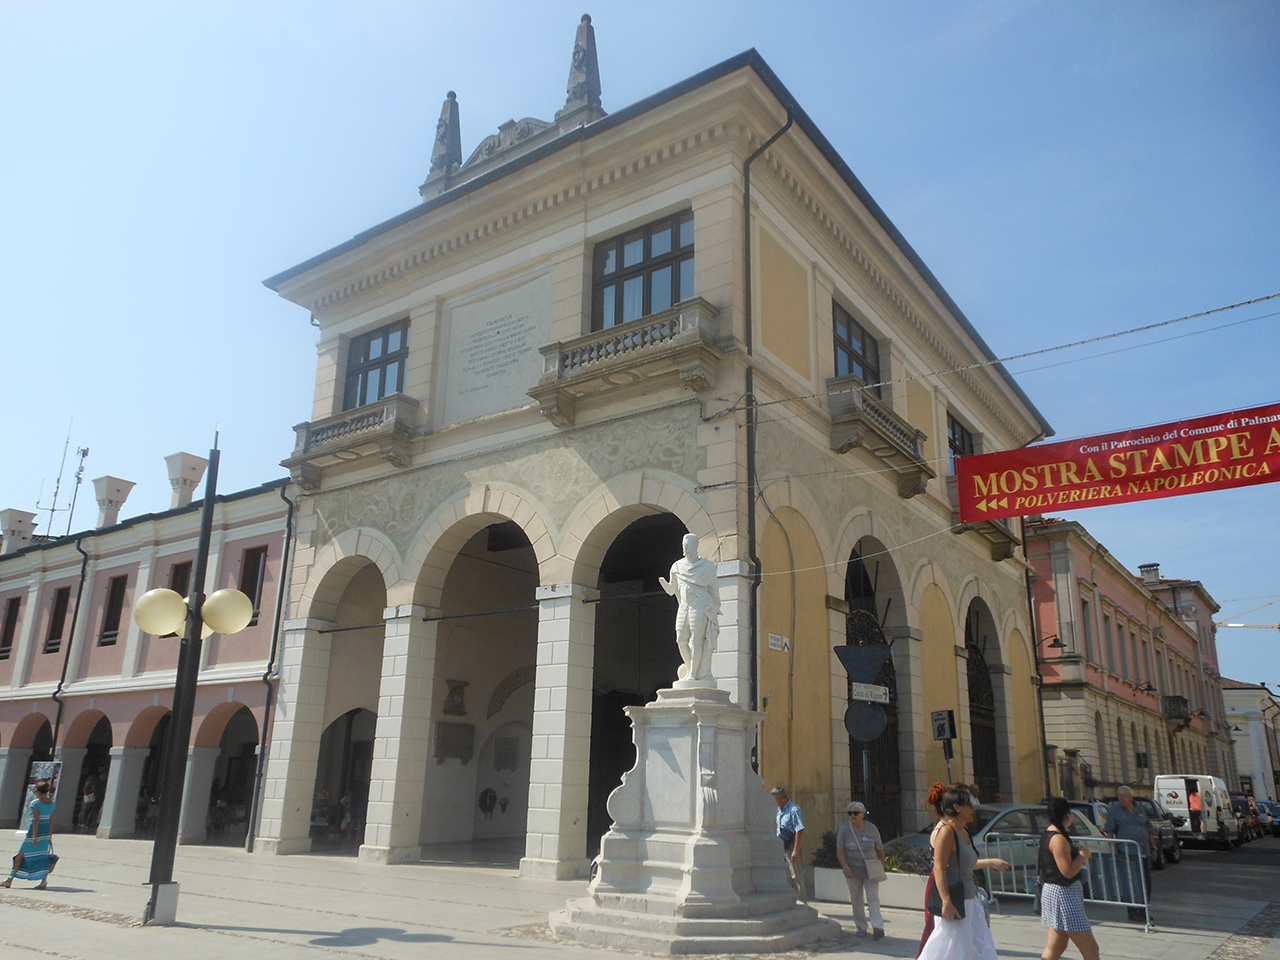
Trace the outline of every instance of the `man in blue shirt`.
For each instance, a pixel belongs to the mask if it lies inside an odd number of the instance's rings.
[[[1117,863],[1122,899],[1137,903],[1137,891],[1129,885],[1130,870],[1136,874],[1140,868],[1148,897],[1151,890],[1150,865],[1156,842],[1152,834],[1152,829],[1146,811],[1135,803],[1134,794],[1129,786],[1123,785],[1117,788],[1117,800],[1109,809],[1103,831],[1106,836],[1124,840],[1133,840],[1137,845],[1136,856],[1132,848],[1118,856]],[[1131,920],[1145,921],[1144,911],[1130,906],[1128,913]],[[1131,860],[1137,860],[1138,864],[1129,865]]]
[[[777,834],[783,843],[786,864],[790,881],[797,891],[798,899],[807,904],[807,895],[801,853],[804,827],[801,810],[794,802],[790,801],[784,788],[777,786],[771,792],[779,808],[776,817]]]

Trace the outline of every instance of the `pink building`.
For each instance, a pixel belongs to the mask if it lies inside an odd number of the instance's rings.
[[[61,759],[57,828],[94,827],[100,837],[145,835],[151,826],[176,672],[179,638],[143,634],[131,616],[136,596],[162,585],[186,595],[190,589],[202,503],[191,499],[207,462],[187,453],[168,457],[173,496],[171,509],[118,522],[118,511],[134,484],[107,476],[94,482],[100,508],[97,528],[57,539],[35,535],[34,515],[14,510],[0,511],[4,540],[0,555],[0,828],[17,824],[32,761]],[[248,628],[235,636],[210,635],[204,642],[180,830],[182,842],[242,842],[250,815],[264,715],[276,682],[268,673],[278,631],[277,610],[288,505],[282,498],[282,480],[217,498],[206,592],[228,586],[244,590],[255,602],[256,617]],[[95,800],[85,811],[86,786]]]
[[[1111,795],[1122,782],[1149,791],[1156,774],[1194,772],[1220,776],[1230,784],[1238,782],[1218,670],[1212,615],[1219,607],[1199,581],[1160,579],[1158,564],[1144,565],[1136,577],[1078,522],[1046,517],[1028,521],[1026,546],[1033,570],[1036,646],[1047,740],[1060,791],[1070,797]]]

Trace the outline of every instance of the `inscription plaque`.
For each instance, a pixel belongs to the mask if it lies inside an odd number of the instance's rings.
[[[441,426],[528,404],[527,390],[536,384],[542,372],[543,359],[537,349],[550,340],[550,275],[545,274],[483,297],[457,303],[447,309],[447,341],[446,362],[442,377]]]

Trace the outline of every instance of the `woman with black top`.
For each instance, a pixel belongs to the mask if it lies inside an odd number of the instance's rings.
[[[1042,835],[1039,847],[1039,878],[1042,885],[1041,902],[1041,921],[1049,930],[1047,942],[1041,960],[1060,960],[1069,942],[1077,946],[1085,960],[1098,960],[1100,952],[1085,911],[1080,873],[1091,854],[1073,842],[1067,833],[1073,818],[1070,803],[1063,797],[1054,797],[1046,803],[1050,825]]]

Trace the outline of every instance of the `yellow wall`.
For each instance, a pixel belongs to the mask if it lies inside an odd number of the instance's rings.
[[[760,266],[761,341],[763,346],[805,378],[811,377],[810,350],[810,333],[809,276],[807,268],[791,256],[763,227],[759,232]]]
[[[906,418],[911,425],[925,434],[926,438],[924,445],[926,459],[932,461],[938,456],[935,441],[935,430],[932,392],[919,381],[913,380],[906,383],[907,414]],[[935,471],[941,473],[940,469],[934,464]]]
[[[949,709],[956,712],[957,728],[959,724],[959,707],[956,647],[957,643],[951,613],[944,594],[938,586],[931,584],[925,591],[920,604],[920,629],[923,637],[921,651],[922,688],[924,720],[934,711]],[[926,782],[948,782],[946,763],[940,742],[933,741],[930,734],[926,749]],[[952,762],[952,780],[962,780],[964,742],[958,737],[953,743],[955,756]]]
[[[1025,640],[1018,630],[1013,630],[1009,638],[1009,665],[1011,669],[1012,703],[1012,720],[1011,727],[1014,739],[1014,756],[1019,778],[1019,796],[1013,802],[1035,803],[1045,794],[1041,766],[1041,750],[1038,708],[1029,657]]]
[[[826,604],[826,577],[817,541],[805,520],[794,509],[782,508],[776,511],[788,534],[794,556],[796,601],[794,627],[792,619],[792,577],[786,573],[793,566],[781,525],[771,518],[765,525],[759,551],[766,576],[760,592],[761,695],[769,699],[761,734],[761,772],[767,786],[782,785],[800,806],[814,835],[805,845],[810,851],[831,820],[832,802],[830,699],[830,642]],[[791,653],[768,649],[768,634],[791,638]],[[794,712],[791,691],[792,653],[794,657]]]

